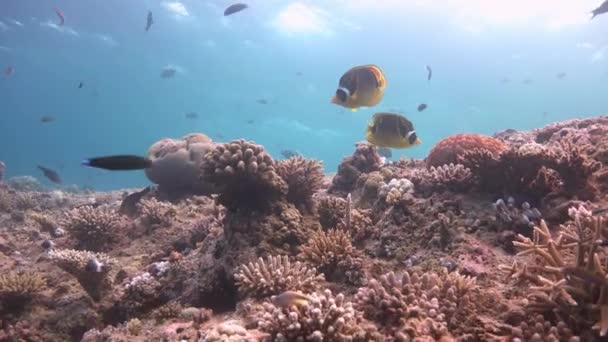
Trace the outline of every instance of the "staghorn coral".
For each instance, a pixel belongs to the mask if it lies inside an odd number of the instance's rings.
[[[188,193],[209,194],[213,187],[208,183],[200,180],[200,169],[205,160],[204,156],[212,149],[214,145],[210,138],[203,134],[197,133],[191,133],[178,140],[166,138],[155,143],[148,149],[148,157],[153,163],[150,167],[145,169],[145,174],[150,180],[158,185],[161,192],[176,193]]]
[[[326,278],[331,281],[336,281],[343,280],[352,283],[357,283],[361,281],[362,261],[356,249],[352,246],[351,237],[348,232],[336,229],[332,229],[326,232],[324,231],[318,231],[314,232],[307,243],[300,248],[300,254],[297,256],[302,260],[316,267],[319,271],[323,272]]]
[[[356,296],[356,307],[365,313],[365,317],[380,323],[390,335],[393,335],[400,340],[407,340],[420,338],[437,340],[443,337],[451,337],[451,329],[457,331],[463,328],[455,325],[461,321],[454,318],[472,301],[466,294],[476,287],[474,279],[455,273],[448,273],[444,269],[442,273],[427,272],[420,276],[416,273],[411,274],[405,271],[400,277],[391,272],[380,277],[380,279],[371,279],[366,287],[360,288]]]
[[[155,226],[160,225],[167,226],[171,224],[177,214],[177,210],[171,203],[158,201],[155,197],[150,199],[142,199],[138,205],[137,205],[144,223],[150,226]]]
[[[426,159],[426,165],[430,168],[431,166],[438,167],[447,164],[459,164],[462,156],[468,151],[479,149],[486,151],[491,155],[496,157],[506,150],[507,146],[498,140],[488,136],[473,134],[456,134],[443,139],[436,144],[430,152]]]
[[[402,200],[406,200],[411,199],[412,193],[414,189],[414,184],[409,180],[404,178],[402,179],[393,179],[387,184],[385,183],[380,186],[378,190],[378,197],[389,205],[395,205],[399,204]]]
[[[319,221],[322,227],[325,229],[335,228],[338,224],[344,217],[346,210],[347,205],[347,201],[342,198],[338,197],[330,196],[317,196],[316,201],[317,210],[319,217]]]
[[[28,272],[21,273],[13,272],[0,275],[0,302],[2,306],[10,311],[16,309],[22,309],[27,304],[35,298],[37,294],[44,290],[46,286],[46,281],[40,274]]]
[[[288,188],[287,199],[291,202],[297,205],[302,205],[307,208],[311,208],[313,194],[321,188],[324,176],[322,162],[315,160],[308,160],[300,156],[296,156],[288,159],[277,162],[276,172],[286,181]]]
[[[203,165],[202,179],[211,182],[219,188],[219,202],[231,210],[266,209],[270,203],[279,199],[287,194],[288,188],[287,183],[275,172],[275,163],[271,156],[267,154],[262,146],[243,140],[237,140],[229,143],[219,144],[206,155]]]
[[[338,167],[338,171],[332,181],[329,191],[331,193],[336,193],[344,195],[348,193],[352,192],[353,188],[360,176],[364,173],[369,173],[374,171],[378,171],[382,163],[381,158],[377,151],[377,147],[366,142],[357,142],[354,154],[351,156],[344,158]]]
[[[117,261],[105,254],[87,251],[67,250],[57,250],[53,249],[48,252],[49,259],[56,263],[60,268],[74,276],[93,300],[98,301],[102,298],[111,287],[110,271],[117,265]]]
[[[606,303],[606,291],[608,291],[608,282],[606,282],[607,256],[603,242],[606,238],[605,222],[601,217],[594,217],[583,207],[570,209],[569,213],[575,222],[562,227],[556,238],[553,237],[546,223],[542,220],[540,225],[535,227],[532,240],[519,234],[513,244],[522,251],[517,256],[531,255],[535,257],[531,263],[514,262],[512,266],[502,265],[501,269],[511,278],[521,283],[530,283],[529,305],[528,309],[542,314],[546,317],[556,316],[568,324],[574,334],[580,334],[582,338],[597,338],[591,334],[592,327],[599,336],[605,336],[608,332],[608,303]]]
[[[473,175],[470,170],[459,164],[453,164],[451,163],[436,167],[432,166],[428,169],[420,169],[413,172],[411,179],[414,184],[417,191],[424,192],[439,192],[444,191],[461,192],[465,192],[471,189],[474,184]]]
[[[236,283],[241,293],[257,297],[264,297],[280,293],[289,290],[295,290],[310,291],[315,290],[319,282],[323,282],[324,276],[317,274],[315,269],[307,267],[300,262],[290,263],[288,256],[268,256],[265,260],[259,257],[258,262],[241,265],[234,276]]]
[[[307,305],[285,307],[287,308],[278,307],[270,303],[264,303],[264,312],[258,323],[260,330],[271,335],[268,340],[277,342],[296,341],[324,341],[328,342],[351,341],[368,341],[366,333],[361,326],[362,321],[361,315],[353,306],[351,302],[346,301],[342,293],[334,297],[330,290],[326,290],[322,293],[314,293],[310,295]]]
[[[86,205],[66,212],[62,224],[70,234],[78,243],[78,248],[94,251],[102,250],[109,244],[115,240],[119,226],[119,216],[113,210],[102,207],[95,207]]]

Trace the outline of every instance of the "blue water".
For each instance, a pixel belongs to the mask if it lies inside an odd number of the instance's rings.
[[[2,0],[0,7],[0,68],[15,67],[13,76],[0,75],[0,157],[8,166],[8,176],[33,175],[42,178],[35,166],[41,164],[59,171],[66,183],[91,186],[100,190],[147,185],[143,172],[109,172],[81,167],[80,160],[91,156],[124,153],[144,155],[150,145],[163,137],[178,138],[190,132],[202,132],[221,142],[242,137],[264,145],[277,158],[283,149],[297,150],[307,157],[323,160],[327,172],[334,171],[343,157],[352,153],[356,141],[364,140],[365,125],[376,111],[401,111],[414,123],[423,145],[394,152],[394,156],[423,158],[439,139],[458,132],[492,133],[506,128],[529,129],[569,118],[605,114],[608,107],[608,34],[608,14],[589,21],[588,13],[599,1],[536,0],[533,4],[514,0],[508,10],[498,10],[499,0],[399,1],[395,0],[247,1],[251,8],[226,18],[222,14],[229,1],[80,1]],[[353,112],[329,103],[341,74],[352,66],[372,63],[381,66],[389,82],[381,105]],[[179,69],[174,79],[160,79],[161,69],[170,63]],[[153,11],[155,22],[149,32],[144,32],[147,10]],[[66,24],[58,28],[55,7],[65,12]],[[57,121],[44,125],[39,120],[42,115],[53,115]],[[433,66],[433,80],[426,81],[426,64]],[[198,120],[185,119],[185,112],[198,112]],[[415,109],[422,101],[430,107],[420,114]],[[557,72],[568,73],[563,80],[556,79]],[[256,102],[262,98],[270,102],[264,105]],[[282,26],[275,23],[286,17]]]

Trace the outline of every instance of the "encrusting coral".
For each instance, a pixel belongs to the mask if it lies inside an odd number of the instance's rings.
[[[306,159],[300,156],[296,156],[288,159],[277,162],[277,173],[286,181],[288,188],[287,199],[294,204],[308,208],[312,207],[312,196],[322,187],[324,175],[321,161]]]
[[[540,225],[535,227],[532,239],[519,234],[513,243],[520,251],[519,256],[531,255],[535,257],[533,262],[528,263],[516,262],[511,266],[501,266],[502,270],[517,281],[530,284],[529,309],[549,317],[554,314],[568,324],[573,333],[593,340],[592,327],[599,336],[605,336],[608,332],[608,302],[606,302],[608,288],[606,259],[607,255],[604,244],[606,237],[606,226],[602,217],[594,217],[583,207],[570,209],[569,213],[575,222],[562,227],[556,238],[554,238],[545,222],[541,221]]]
[[[210,182],[217,186],[220,195],[219,202],[231,210],[264,209],[272,202],[286,195],[288,190],[288,186],[275,170],[275,163],[271,156],[267,154],[262,146],[243,140],[238,140],[215,146],[204,158],[202,179]]]
[[[120,221],[119,215],[109,208],[101,207],[94,207],[88,205],[73,209],[65,213],[65,217],[61,222],[73,238],[77,240],[79,249],[95,251],[103,250],[105,248],[117,238]]]
[[[4,308],[9,310],[22,308],[29,302],[34,299],[36,295],[46,287],[46,280],[38,274],[29,272],[22,273],[14,272],[8,272],[10,273],[0,275],[0,308]]]
[[[366,142],[357,142],[354,154],[343,159],[341,163],[339,164],[337,173],[333,179],[329,191],[331,193],[336,193],[344,195],[348,193],[352,192],[353,188],[360,176],[364,173],[368,173],[379,170],[379,169],[382,164],[381,156],[378,154],[377,147]]]
[[[141,214],[142,220],[147,224],[152,226],[159,225],[169,225],[174,219],[177,214],[176,208],[172,204],[168,202],[164,202],[158,201],[155,197],[150,199],[142,199],[138,205],[138,208]]]
[[[471,151],[479,149],[486,151],[491,155],[496,157],[506,150],[507,146],[497,139],[487,136],[475,134],[456,134],[440,140],[432,149],[426,159],[427,167],[437,167],[448,164],[457,164],[467,151]]]
[[[330,290],[326,290],[322,293],[314,293],[307,295],[309,299],[306,304],[286,307],[278,307],[270,303],[264,303],[264,312],[258,324],[260,330],[271,335],[269,341],[281,342],[294,341],[325,341],[329,342],[350,341],[369,341],[368,333],[361,326],[362,321],[361,314],[354,308],[352,303],[345,300],[344,294],[333,295]]]
[[[269,256],[265,259],[259,258],[257,262],[239,266],[234,277],[241,293],[257,297],[264,297],[280,293],[288,290],[313,291],[324,279],[323,275],[319,275],[314,268],[310,268],[299,262],[290,262],[288,256]]]
[[[111,287],[110,273],[117,263],[116,260],[103,253],[95,253],[88,251],[66,250],[57,250],[53,249],[48,252],[48,257],[62,269],[76,278],[81,285],[93,300],[97,301],[101,299]]]

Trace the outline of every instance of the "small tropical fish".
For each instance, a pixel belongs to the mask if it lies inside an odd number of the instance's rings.
[[[591,12],[592,16],[591,20],[592,19],[593,19],[598,15],[606,13],[608,13],[608,0],[605,0],[599,7],[595,9]]]
[[[152,12],[150,11],[148,11],[146,24],[145,31],[148,32],[148,31],[154,22]]]
[[[383,99],[383,92],[387,85],[387,82],[383,73],[380,68],[374,65],[365,65],[352,68],[345,73],[340,79],[338,88],[335,94],[331,100],[332,103],[348,108],[354,111],[363,106],[369,107],[377,105]]]
[[[426,65],[427,75],[427,80],[430,81],[432,77],[433,72],[432,71],[431,67],[428,65]]]
[[[564,72],[560,72],[556,74],[556,77],[561,80],[562,79],[563,79],[568,75]]]
[[[160,77],[164,79],[166,79],[173,78],[175,75],[177,70],[174,67],[170,66],[165,66],[161,72]]]
[[[302,76],[304,74],[301,72],[296,72],[297,77],[298,76]]]
[[[132,193],[124,198],[119,209],[119,213],[129,216],[134,216],[137,212],[137,205],[143,196],[144,196],[150,192],[151,189],[150,185],[144,189],[140,191]]]
[[[44,176],[52,182],[57,184],[61,184],[62,182],[60,177],[58,173],[55,171],[51,169],[38,165],[37,167],[43,172]]]
[[[282,150],[280,153],[284,158],[288,159],[295,156],[301,156],[301,154],[295,151],[289,150]]]
[[[387,159],[392,157],[392,152],[390,148],[383,147],[379,147],[378,150],[378,154],[383,157],[387,158]]]
[[[65,17],[62,11],[55,9],[55,12],[59,19],[58,27],[59,26],[63,26],[65,22]]]
[[[422,112],[423,111],[428,107],[427,104],[423,103],[421,104],[417,107],[418,112]]]
[[[104,265],[98,259],[93,257],[89,260],[85,266],[85,271],[88,272],[94,273],[98,273],[102,272],[103,268]]]
[[[232,5],[231,5],[225,9],[224,14],[224,16],[228,16],[233,14],[244,10],[248,8],[248,5],[241,3],[237,3]]]
[[[278,295],[271,297],[271,301],[275,306],[283,308],[288,308],[294,306],[302,306],[307,305],[311,298],[299,292],[291,291],[286,291]]]
[[[523,82],[523,84],[528,85],[533,83],[534,82],[530,79],[524,79]]]
[[[198,114],[195,112],[189,112],[185,114],[185,117],[188,119],[196,119],[198,118]]]
[[[510,79],[507,77],[505,77],[501,79],[501,83],[504,84],[510,83]]]
[[[246,123],[250,124],[254,124],[256,122],[254,120],[250,119],[246,121],[248,122]]]
[[[82,89],[84,86],[84,82],[80,81],[82,82],[79,82],[78,87],[78,89]]]
[[[265,99],[259,99],[256,101],[258,104],[262,104],[264,105],[268,104],[268,101]]]
[[[139,156],[131,155],[115,155],[113,156],[108,156],[98,157],[87,159],[81,162],[83,165],[91,167],[104,169],[108,170],[117,171],[138,170],[145,169],[150,167],[152,163],[150,159]]]
[[[420,144],[421,142],[417,135],[411,122],[402,115],[391,113],[375,113],[366,130],[367,141],[379,147],[402,148],[407,148]]]
[[[13,75],[14,73],[14,67],[10,66],[8,67],[4,70],[5,77],[6,76],[8,77]]]
[[[45,123],[50,123],[55,121],[55,117],[48,115],[44,116],[43,115],[40,119],[40,122]]]

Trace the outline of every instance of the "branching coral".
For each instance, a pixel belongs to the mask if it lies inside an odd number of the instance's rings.
[[[317,211],[319,215],[319,220],[322,227],[326,229],[335,228],[338,224],[344,217],[346,210],[347,202],[343,198],[331,196],[318,196],[317,199]]]
[[[65,213],[65,217],[62,222],[67,230],[78,242],[78,247],[87,250],[97,251],[102,249],[115,240],[118,233],[119,223],[119,216],[112,210],[101,207],[83,206],[72,210]]]
[[[159,295],[159,290],[161,286],[160,282],[153,276],[150,273],[146,272],[134,277],[126,283],[124,293],[119,303],[118,304],[121,310],[128,316],[143,312],[162,304],[162,300]]]
[[[95,253],[88,251],[64,250],[53,250],[48,251],[48,257],[57,264],[60,268],[74,276],[89,295],[96,301],[100,300],[106,292],[110,289],[111,285],[110,273],[117,264],[117,261],[102,253]]]
[[[328,280],[333,281],[344,280],[351,283],[356,283],[361,282],[362,262],[357,251],[352,245],[351,237],[348,232],[336,229],[326,231],[318,231],[313,233],[308,243],[302,246],[299,256],[300,259],[307,262],[316,267],[323,272]]]
[[[380,167],[382,163],[381,158],[377,151],[377,147],[366,142],[360,142],[356,144],[356,149],[353,155],[348,157],[344,158],[338,167],[338,171],[332,181],[329,191],[333,193],[339,193],[345,195],[353,190],[353,188],[362,173],[369,173],[373,171],[377,171]]]
[[[286,182],[289,188],[287,198],[291,202],[297,205],[302,205],[308,208],[311,207],[313,194],[321,188],[324,176],[322,162],[315,160],[308,160],[300,156],[296,156],[277,162],[277,172]]]
[[[0,212],[9,212],[12,210],[13,204],[11,198],[11,196],[7,190],[1,187],[0,188]]]
[[[325,341],[329,342],[352,341],[364,341],[369,340],[361,326],[362,319],[360,313],[353,307],[352,303],[345,300],[344,295],[340,294],[334,297],[330,290],[325,290],[324,293],[314,293],[308,296],[308,304],[286,307],[278,307],[269,303],[264,303],[264,313],[259,322],[259,329],[270,334],[270,340],[278,342],[295,341]]]
[[[607,256],[604,244],[606,237],[606,225],[601,217],[592,217],[590,212],[582,208],[572,208],[568,211],[575,222],[566,226],[562,226],[558,236],[554,238],[545,222],[541,221],[540,225],[535,227],[532,240],[519,234],[513,244],[521,250],[519,256],[530,255],[536,256],[531,264],[516,262],[511,266],[500,267],[512,278],[531,284],[530,304],[528,308],[549,317],[556,314],[559,319],[567,322],[575,334],[590,332],[592,327],[598,330],[600,336],[605,336],[608,332],[608,284],[606,280]]]
[[[13,342],[39,342],[48,341],[48,338],[45,338],[41,332],[38,326],[34,325],[29,322],[25,321],[18,321],[17,323],[11,324],[8,321],[0,320],[0,341]]]
[[[138,206],[143,221],[147,224],[152,226],[159,225],[163,225],[165,226],[170,225],[173,220],[177,214],[177,210],[171,203],[158,201],[157,199],[153,198],[149,199],[142,199]]]
[[[259,258],[258,262],[241,265],[234,276],[238,287],[242,293],[257,297],[264,297],[290,290],[311,291],[315,290],[319,282],[324,281],[324,276],[317,274],[316,269],[310,268],[299,262],[292,263],[287,256],[268,256],[266,260]]]
[[[275,163],[271,156],[267,154],[262,146],[243,140],[237,140],[232,142],[218,145],[205,156],[202,179],[210,182],[217,186],[220,194],[219,201],[230,210],[245,209],[265,209],[269,203],[279,199],[287,193],[288,187],[284,180],[275,172]]]
[[[405,340],[421,338],[438,340],[443,337],[451,337],[450,330],[460,328],[454,325],[459,321],[454,319],[471,300],[467,295],[476,285],[474,279],[455,273],[444,272],[440,274],[432,273],[426,273],[420,276],[416,273],[410,275],[407,271],[400,276],[390,273],[381,276],[379,280],[374,279],[370,280],[367,286],[359,289],[356,298],[357,308],[363,311],[367,317],[381,324],[388,332],[401,340]]]
[[[439,192],[448,190],[455,192],[465,192],[471,189],[474,184],[473,175],[470,170],[459,164],[453,164],[451,163],[436,167],[432,166],[429,169],[415,170],[412,175],[411,180],[415,184],[416,190],[423,192]]]
[[[486,151],[495,158],[508,148],[498,140],[488,136],[473,134],[457,134],[445,138],[438,142],[430,152],[426,159],[426,163],[429,168],[432,166],[436,167],[448,164],[455,164],[459,163],[462,156],[468,151],[479,149]]]
[[[36,295],[46,287],[46,280],[40,275],[36,273],[23,273],[11,272],[7,274],[0,275],[0,302],[4,308],[11,310],[21,308],[34,299]]]

